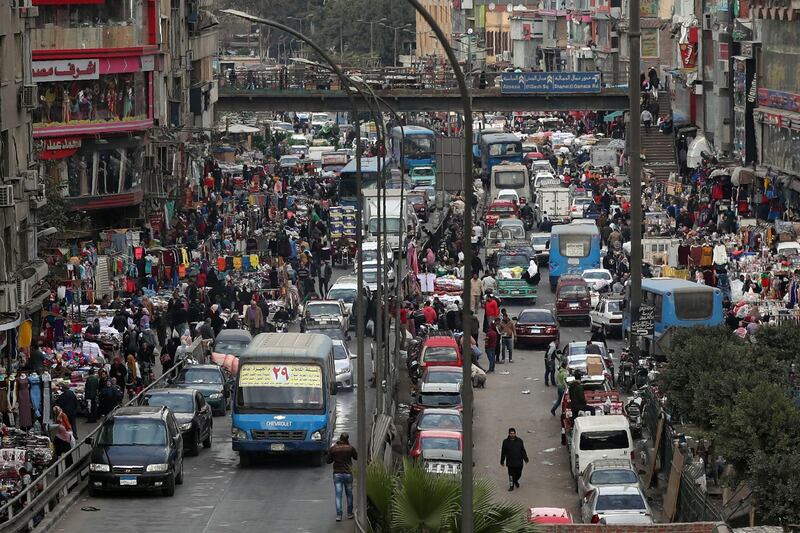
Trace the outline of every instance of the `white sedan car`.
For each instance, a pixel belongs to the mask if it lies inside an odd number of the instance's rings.
[[[597,305],[600,299],[599,293],[604,289],[609,288],[613,283],[613,277],[610,271],[606,269],[586,269],[580,276],[586,281],[589,286],[591,294],[591,304],[593,307]]]
[[[622,302],[622,298],[602,298],[590,311],[591,331],[601,331],[607,336],[612,332],[621,334],[623,318]]]

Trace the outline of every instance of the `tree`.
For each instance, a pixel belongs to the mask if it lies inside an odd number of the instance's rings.
[[[428,474],[419,463],[405,461],[402,471],[396,472],[374,463],[368,466],[367,477],[368,516],[373,533],[456,533],[461,531],[461,480],[457,477]],[[536,531],[526,520],[523,508],[518,504],[494,502],[494,485],[490,480],[480,479],[475,481],[473,498],[474,528],[475,533],[524,533]]]
[[[763,451],[756,452],[752,457],[749,463],[749,473],[747,481],[756,503],[757,512],[764,523],[771,524],[781,524],[785,529],[788,525],[800,523],[800,451],[794,447],[786,449],[775,450],[771,453]]]

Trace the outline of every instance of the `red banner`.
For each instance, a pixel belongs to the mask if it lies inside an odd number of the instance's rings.
[[[74,5],[83,4],[104,4],[106,0],[33,0],[31,4],[35,6],[46,5],[67,5],[76,4]]]
[[[39,153],[38,158],[44,160],[54,160],[63,159],[74,155],[81,146],[82,142],[81,138],[77,137],[72,137],[68,138],[47,138],[36,140],[36,148]]]
[[[688,42],[690,43],[680,43],[679,47],[681,56],[682,66],[683,69],[696,69],[697,53],[697,45],[694,43]]]

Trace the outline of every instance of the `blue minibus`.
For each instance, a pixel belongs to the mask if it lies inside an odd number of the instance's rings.
[[[480,142],[482,177],[487,178],[491,176],[491,171],[493,166],[504,162],[512,162],[523,163],[522,142],[516,135],[507,133],[482,134]]]
[[[356,164],[356,160],[354,157],[341,169],[338,184],[339,205],[357,207],[359,193],[357,179]],[[361,157],[362,185],[362,190],[376,189],[379,180],[378,163],[379,165],[378,157]],[[384,162],[380,161],[381,170],[385,172]]]
[[[584,270],[600,268],[601,260],[601,243],[599,231],[595,225],[583,224],[556,225],[551,229],[549,264],[549,278],[551,289],[554,293],[557,286],[559,277],[565,274],[582,274]]]
[[[406,171],[417,166],[435,166],[436,161],[435,156],[435,134],[432,130],[419,126],[411,125],[401,127],[397,126],[392,129],[391,134],[392,158],[399,166],[401,159],[401,146],[402,148],[402,156],[404,167],[402,170]]]
[[[641,304],[651,306],[654,311],[654,337],[640,339],[640,348],[646,353],[655,356],[664,356],[664,349],[668,348],[670,331],[679,328],[702,326],[718,326],[724,324],[724,316],[722,304],[723,292],[718,288],[699,284],[686,280],[674,278],[644,278],[642,282],[642,293]],[[627,339],[630,331],[630,309],[627,305],[623,320],[623,332]],[[628,293],[626,301],[631,301]]]
[[[336,376],[332,341],[327,335],[313,333],[264,333],[256,336],[239,359],[232,410],[232,449],[239,452],[241,465],[248,466],[254,454],[312,454],[317,464],[322,464],[334,431],[336,415]]]

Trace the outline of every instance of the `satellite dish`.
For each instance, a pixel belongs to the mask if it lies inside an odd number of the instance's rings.
[[[513,5],[509,4],[506,6],[506,10],[508,13],[512,13],[513,11]]]
[[[491,11],[494,11],[496,7],[495,3],[494,2],[490,2],[488,5],[488,9]]]

